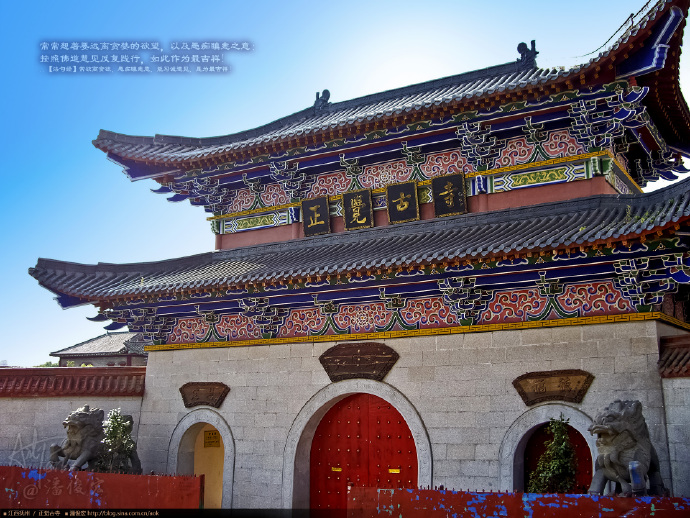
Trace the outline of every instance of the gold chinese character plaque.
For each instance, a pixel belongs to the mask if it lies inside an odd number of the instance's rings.
[[[387,199],[387,210],[390,224],[419,220],[420,218],[416,182],[406,182],[388,186],[386,191]]]
[[[308,237],[332,232],[331,231],[328,196],[318,198],[306,199],[301,202],[304,235]]]
[[[343,193],[342,197],[344,226],[346,230],[354,230],[373,227],[373,215],[371,193],[369,189],[360,190]]]
[[[467,210],[465,181],[464,174],[454,174],[445,176],[436,177],[432,179],[432,189],[435,213],[436,217],[464,214]]]

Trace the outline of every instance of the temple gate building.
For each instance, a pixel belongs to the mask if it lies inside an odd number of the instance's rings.
[[[577,444],[581,484],[586,487],[597,450],[587,429],[597,411],[615,399],[640,399],[666,483],[677,496],[690,496],[690,461],[687,305],[690,279],[690,184],[686,180],[654,193],[641,192],[648,182],[685,172],[681,158],[690,156],[690,113],[678,85],[682,36],[688,10],[688,0],[660,0],[606,50],[585,64],[568,69],[538,69],[536,44],[519,44],[517,61],[347,101],[333,102],[325,89],[307,109],[242,133],[213,138],[137,137],[101,131],[94,143],[134,181],[151,177],[160,184],[157,193],[206,208],[215,236],[215,252],[151,263],[85,265],[41,258],[29,273],[65,307],[91,303],[110,332],[122,328],[145,336],[149,355],[137,439],[144,472],[207,473],[215,504],[227,507],[340,507],[350,484],[389,487],[441,486],[477,490],[525,490],[525,472],[539,447],[536,438],[551,417],[567,417]]]

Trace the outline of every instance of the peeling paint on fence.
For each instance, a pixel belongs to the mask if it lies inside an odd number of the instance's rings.
[[[134,509],[199,508],[202,497],[203,479],[191,476],[143,475],[132,475],[112,473],[78,472],[30,468],[15,466],[0,466],[0,479],[4,484],[5,491],[0,493],[0,508],[9,509]]]
[[[449,517],[474,518],[494,517],[555,518],[617,518],[621,516],[628,518],[684,518],[690,515],[690,498],[641,497],[637,498],[606,497],[581,494],[565,495],[518,493],[481,492],[421,489],[417,490],[401,489],[384,489],[353,487],[348,496],[348,518],[364,518],[386,516],[393,516],[392,509],[396,510],[395,516],[403,518],[445,518]]]

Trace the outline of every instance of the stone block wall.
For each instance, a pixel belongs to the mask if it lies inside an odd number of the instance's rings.
[[[530,412],[512,385],[512,380],[526,372],[563,369],[584,369],[596,377],[582,404],[537,405],[540,418],[558,417],[561,408],[574,412],[583,424],[614,399],[640,399],[653,441],[661,458],[663,479],[669,484],[671,474],[661,380],[656,369],[659,335],[676,331],[652,321],[638,322],[377,340],[396,350],[401,357],[382,383],[394,389],[416,409],[431,444],[433,460],[433,484],[460,489],[508,489],[513,480],[505,480],[505,455],[501,457],[501,448],[513,448],[513,443],[504,443],[515,423]],[[168,452],[177,423],[193,410],[184,408],[178,388],[189,381],[221,381],[232,388],[218,413],[231,430],[235,452],[232,507],[249,508],[290,506],[281,493],[287,481],[283,472],[288,434],[298,415],[311,399],[331,383],[317,358],[336,342],[152,352],[149,356],[145,394],[142,406],[139,448],[145,471],[169,471]]]
[[[673,496],[690,496],[690,378],[671,378],[663,380],[664,398],[665,402],[669,450],[673,479]]]

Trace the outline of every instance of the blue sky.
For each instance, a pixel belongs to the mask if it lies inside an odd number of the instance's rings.
[[[504,0],[407,2],[403,1],[291,2],[181,1],[56,2],[41,0],[34,2],[7,2],[3,4],[0,40],[3,63],[2,141],[4,189],[0,190],[4,244],[0,252],[2,278],[0,359],[11,365],[32,366],[51,359],[47,354],[104,333],[102,325],[84,319],[97,313],[91,306],[63,311],[26,271],[41,257],[84,263],[151,261],[213,250],[214,240],[204,211],[185,202],[174,204],[148,190],[155,186],[152,181],[132,182],[92,144],[100,128],[132,135],[170,134],[197,137],[222,135],[255,127],[312,105],[316,92],[328,88],[333,102],[515,60],[517,43],[536,39],[540,67],[569,66],[590,60],[582,56],[598,48],[630,15],[644,5],[644,0],[583,0],[567,3],[538,0],[518,2]],[[165,49],[171,41],[251,42],[252,51],[224,53],[224,64],[232,68],[228,74],[50,74],[40,62],[40,43],[45,42],[91,42],[158,41]],[[690,91],[690,61],[681,59],[683,90]]]

